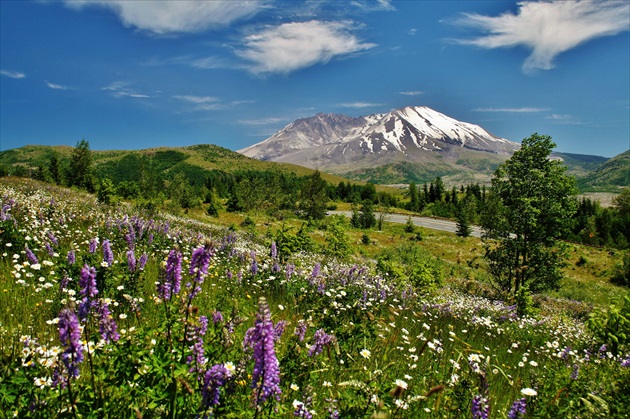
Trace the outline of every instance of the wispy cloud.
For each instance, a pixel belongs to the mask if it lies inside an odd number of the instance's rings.
[[[400,92],[401,95],[410,96],[416,96],[424,94],[424,92],[420,91],[404,91]]]
[[[550,114],[552,115],[548,115],[545,119],[552,121],[559,124],[568,125],[579,125],[584,124],[578,119],[573,115],[561,114]]]
[[[46,84],[49,88],[57,90],[66,90],[70,89],[70,87],[63,85],[52,83],[48,81],[45,81]]]
[[[15,71],[7,70],[0,70],[0,75],[16,79],[21,79],[26,77],[26,75],[24,73]]]
[[[253,119],[245,120],[240,120],[236,122],[239,122],[237,123],[242,125],[257,126],[274,125],[287,120],[285,118],[270,117],[268,118]]]
[[[128,27],[132,27],[159,35],[178,33],[193,33],[215,28],[228,26],[233,22],[253,16],[267,5],[270,0],[226,1],[165,0],[145,0],[141,1],[121,0],[64,0],[66,6],[75,9],[82,9],[86,7],[99,7],[108,9],[115,13],[123,24]]]
[[[111,92],[112,95],[117,98],[125,97],[136,98],[148,98],[152,97],[146,94],[139,93],[130,87],[128,82],[116,81],[107,86],[100,89],[102,90]]]
[[[392,4],[392,0],[379,0],[375,1],[371,0],[366,1],[356,0],[351,2],[352,5],[357,7],[365,11],[392,11],[396,10]]]
[[[551,110],[548,108],[526,107],[512,108],[495,108],[492,107],[488,108],[477,108],[473,111],[480,112],[493,112],[514,113],[532,113],[545,112]]]
[[[360,108],[379,107],[383,106],[383,104],[364,102],[353,102],[349,103],[343,103],[338,105],[338,106],[348,108],[355,108],[359,109]]]
[[[188,110],[197,111],[213,111],[226,108],[225,104],[222,103],[220,98],[211,96],[180,95],[174,95],[173,98],[187,103],[193,106]]]
[[[548,70],[554,68],[553,60],[558,55],[588,41],[599,37],[615,35],[630,29],[630,3],[626,0],[614,0],[592,1],[583,0],[575,1],[555,0],[557,1],[525,2],[518,3],[518,12],[515,14],[508,12],[496,17],[473,14],[466,14],[454,22],[459,25],[471,27],[487,34],[474,39],[455,41],[461,44],[467,44],[489,49],[493,48],[523,46],[533,51],[523,64],[523,69],[526,73],[538,70]]]
[[[173,98],[189,102],[196,104],[201,104],[212,103],[220,101],[220,99],[216,97],[206,96],[181,95],[174,95]]]
[[[237,55],[252,63],[249,70],[256,74],[273,73],[287,74],[296,70],[322,63],[326,63],[335,57],[347,55],[373,48],[375,44],[363,42],[351,33],[355,25],[350,21],[336,22],[329,22],[314,20],[306,22],[294,22],[266,28],[258,33],[246,37],[244,41],[245,45],[244,49],[236,51]]]

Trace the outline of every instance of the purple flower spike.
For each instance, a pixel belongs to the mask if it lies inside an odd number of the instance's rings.
[[[73,265],[75,263],[76,259],[75,253],[74,250],[70,250],[67,254],[67,260],[69,265]]]
[[[319,329],[315,332],[313,340],[313,344],[310,348],[308,354],[309,357],[313,357],[321,353],[323,349],[323,347],[328,345],[335,341],[335,336],[326,334],[323,329]]]
[[[80,342],[81,332],[78,320],[74,312],[69,309],[63,309],[59,314],[59,336],[61,344],[65,349],[62,354],[62,359],[68,373],[68,378],[79,376],[79,365],[83,360],[83,349]]]
[[[113,253],[111,249],[111,245],[109,240],[104,240],[102,245],[103,253],[103,258],[104,262],[106,262],[108,266],[112,266],[114,258],[114,257]]]
[[[117,325],[110,312],[107,303],[101,301],[97,309],[99,320],[99,331],[103,340],[104,340],[108,343],[112,341],[118,341],[120,337],[119,333],[117,331]]]
[[[281,390],[279,386],[280,380],[280,373],[278,360],[275,354],[274,342],[275,338],[274,324],[271,320],[271,315],[265,298],[260,296],[259,303],[259,309],[254,327],[247,330],[243,344],[244,350],[252,353],[254,361],[254,367],[252,375],[252,382],[251,386],[254,390],[254,402],[257,406],[263,403],[270,397],[274,395],[278,401],[280,398]]]
[[[98,242],[96,238],[94,238],[90,240],[89,245],[89,253],[95,253],[98,245]]]
[[[127,252],[127,254],[128,268],[130,272],[135,272],[137,268],[137,264],[134,251],[132,249]]]
[[[220,392],[220,388],[225,385],[230,375],[229,370],[222,364],[213,365],[205,374],[202,389],[202,398],[204,406],[208,407],[219,404]]]
[[[78,308],[78,314],[81,319],[85,319],[89,314],[91,306],[91,299],[95,297],[98,293],[96,278],[96,269],[85,264],[81,271],[80,280],[79,278],[80,293],[83,298]]]
[[[471,407],[472,417],[474,419],[487,419],[489,414],[490,407],[488,403],[488,400],[480,395],[478,395],[473,398]]]
[[[148,255],[145,253],[143,253],[140,258],[137,265],[137,269],[140,270],[144,270],[144,268],[148,260]]]
[[[178,250],[174,249],[169,252],[166,264],[166,266],[162,281],[158,285],[157,292],[161,299],[166,300],[170,300],[172,294],[178,294],[181,286],[182,272],[182,253]]]
[[[508,419],[523,419],[526,413],[526,398],[522,398],[520,399],[515,401],[511,407],[511,408],[508,413]]]
[[[26,246],[25,247],[25,251],[27,258],[31,264],[38,264],[38,260],[34,253]]]

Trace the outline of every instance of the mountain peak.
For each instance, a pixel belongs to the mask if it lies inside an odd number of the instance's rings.
[[[239,151],[247,156],[265,160],[289,162],[313,168],[327,167],[339,165],[363,164],[367,161],[422,160],[429,154],[434,155],[451,156],[460,153],[459,148],[498,155],[509,155],[519,148],[518,144],[493,135],[480,126],[460,121],[425,106],[408,106],[390,112],[359,117],[352,117],[341,114],[331,114],[319,113],[312,117],[299,119],[285,127],[264,141]]]

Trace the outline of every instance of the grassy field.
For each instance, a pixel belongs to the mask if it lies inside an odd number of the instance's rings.
[[[201,209],[177,216],[165,213],[146,214],[129,205],[103,206],[84,193],[19,179],[0,179],[1,216],[0,221],[0,417],[183,417],[259,418],[320,417],[340,418],[625,417],[630,416],[630,348],[610,343],[587,327],[584,321],[592,306],[605,308],[628,291],[610,284],[607,277],[619,257],[601,249],[572,246],[566,282],[557,294],[534,296],[540,310],[534,317],[518,316],[512,303],[500,299],[483,268],[481,241],[473,238],[461,239],[451,234],[422,230],[420,242],[401,225],[386,224],[382,231],[347,230],[356,256],[341,260],[326,254],[326,232],[313,226],[309,233],[321,250],[280,255],[274,251],[273,234],[283,225],[299,228],[303,222],[291,218],[282,221],[249,214],[255,226],[241,227],[246,215],[222,214],[217,220],[206,217]],[[391,277],[376,270],[375,258],[403,250],[415,253],[418,270],[413,278]]]

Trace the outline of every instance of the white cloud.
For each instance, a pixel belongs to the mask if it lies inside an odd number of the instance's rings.
[[[393,0],[379,0],[375,1],[371,0],[364,1],[356,0],[351,2],[351,4],[363,10],[368,11],[396,11],[395,7],[391,4]]]
[[[268,118],[255,119],[247,120],[242,120],[238,121],[239,124],[244,125],[257,126],[272,125],[277,124],[285,120],[284,118],[270,117]]]
[[[26,77],[26,75],[24,73],[15,71],[7,70],[0,70],[0,75],[16,79],[21,79]]]
[[[278,73],[287,74],[293,71],[320,63],[326,63],[334,57],[346,55],[372,48],[375,44],[362,42],[350,32],[353,27],[352,22],[329,22],[313,20],[306,22],[287,23],[273,27],[268,27],[260,32],[245,38],[245,49],[236,52],[239,56],[253,63],[249,70],[255,73]]]
[[[49,88],[57,90],[66,90],[71,89],[67,86],[66,86],[45,81],[46,84]]]
[[[112,92],[112,95],[117,98],[123,97],[140,98],[150,98],[151,96],[145,94],[139,93],[129,87],[129,82],[117,81],[112,83],[108,86],[101,88],[101,90],[108,91]]]
[[[205,96],[182,95],[174,95],[173,98],[181,100],[190,102],[196,104],[203,104],[217,102],[221,99],[215,97]]]
[[[516,113],[533,113],[544,112],[549,111],[549,108],[524,107],[516,108],[495,108],[489,107],[491,108],[480,108],[474,109],[474,111],[481,112],[495,112]]]
[[[562,114],[551,114],[546,117],[546,119],[554,122],[559,124],[570,125],[580,125],[583,123],[580,121],[572,115]]]
[[[268,0],[254,0],[246,1],[242,0],[226,1],[154,0],[64,0],[67,6],[76,9],[95,6],[110,9],[116,14],[124,25],[128,27],[133,27],[160,35],[175,33],[187,33],[200,32],[208,29],[227,26],[235,21],[252,16],[264,7]]]
[[[345,103],[339,104],[339,106],[349,108],[360,108],[377,107],[384,106],[381,104],[365,102],[353,102],[351,103]]]
[[[424,92],[420,91],[404,91],[399,93],[402,95],[409,96],[416,96],[424,94]]]
[[[518,14],[508,12],[496,17],[473,14],[466,14],[454,23],[475,28],[487,34],[471,40],[458,40],[457,43],[473,45],[488,49],[493,48],[523,46],[533,51],[523,64],[523,71],[528,72],[536,70],[548,70],[554,67],[553,60],[558,55],[592,39],[617,34],[630,29],[630,2],[623,0],[585,1],[562,1],[518,2]]]

